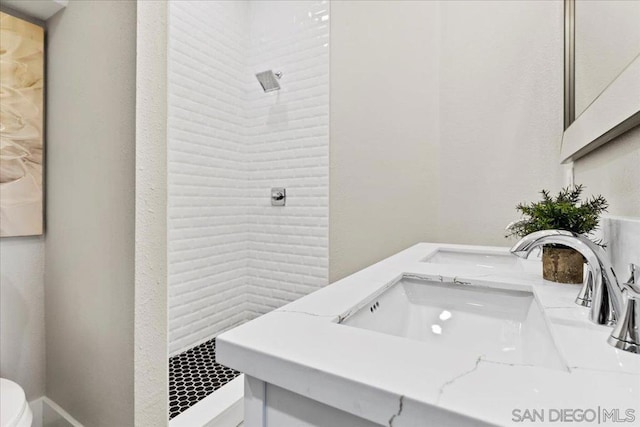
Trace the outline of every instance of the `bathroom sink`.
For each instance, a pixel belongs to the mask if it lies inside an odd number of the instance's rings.
[[[343,325],[424,342],[435,349],[450,351],[453,357],[457,354],[476,354],[483,359],[500,363],[531,365],[555,369],[568,370],[556,348],[538,305],[530,292],[500,289],[470,285],[462,285],[425,280],[403,278],[376,297],[362,305],[352,314],[342,321]]]
[[[447,249],[439,249],[427,257],[423,262],[441,264],[463,265],[476,267],[489,270],[516,271],[523,271],[524,269],[521,260],[517,257],[509,253],[501,253],[497,252]]]

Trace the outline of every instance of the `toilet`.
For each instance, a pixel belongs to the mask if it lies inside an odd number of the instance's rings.
[[[31,427],[32,423],[33,415],[27,401],[23,390],[19,385],[12,381],[0,377],[0,427]]]

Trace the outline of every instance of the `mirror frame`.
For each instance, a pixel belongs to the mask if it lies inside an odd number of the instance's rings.
[[[612,140],[640,124],[640,97],[635,94],[640,93],[640,54],[635,58],[594,100],[576,119],[575,114],[575,0],[564,0],[564,130],[561,151],[561,163],[570,163]]]
[[[565,0],[564,5],[564,131],[568,128],[575,119],[575,0]]]

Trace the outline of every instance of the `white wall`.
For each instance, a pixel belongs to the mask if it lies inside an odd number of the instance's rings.
[[[331,112],[331,157],[330,276],[333,281],[419,241],[442,241],[464,243],[506,245],[504,226],[517,216],[514,206],[520,201],[532,199],[541,188],[556,188],[561,184],[558,158],[562,131],[562,26],[563,10],[562,1],[476,2],[375,2],[345,1],[332,3]]]
[[[264,2],[184,2],[169,3],[169,305],[170,353],[175,354],[216,335],[220,332],[308,293],[327,283],[328,171],[328,3],[324,1]],[[283,72],[282,90],[265,95],[254,75],[268,69]],[[270,189],[277,186],[288,187],[287,207],[279,208],[270,206]]]
[[[70,1],[66,9],[48,21],[47,178],[47,232],[45,244],[46,382],[46,394],[85,426],[128,426],[134,423],[134,287],[135,179],[136,3],[132,1],[79,1]]]
[[[20,384],[25,391],[28,401],[44,395],[45,391],[45,329],[44,306],[44,238],[40,237],[1,238],[0,244],[0,376],[10,379]]]
[[[574,162],[574,182],[584,184],[586,194],[603,194],[610,205],[608,212],[611,215],[633,217],[640,217],[640,166],[640,127],[637,127]]]
[[[134,405],[136,426],[163,426],[167,424],[168,414],[168,375],[167,352],[168,333],[167,214],[167,27],[168,5],[163,2],[145,2],[137,2],[136,55],[136,110],[135,237],[135,296]]]
[[[331,32],[331,132],[330,189],[330,279],[334,281],[420,241],[435,241],[438,235],[439,165],[438,125],[439,35],[438,2],[341,1],[332,3]]]
[[[442,35],[440,65],[440,207],[439,240],[448,242],[507,246],[512,242],[504,238],[504,227],[519,216],[515,209],[516,203],[538,199],[540,189],[558,190],[562,183],[559,155],[563,126],[563,1],[519,1],[515,2],[493,1],[441,2],[441,21]]]

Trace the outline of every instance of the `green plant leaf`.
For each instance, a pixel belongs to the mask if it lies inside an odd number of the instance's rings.
[[[588,234],[597,229],[600,215],[608,210],[609,204],[602,195],[593,196],[581,202],[581,196],[584,190],[584,185],[562,188],[554,199],[550,192],[544,189],[540,191],[542,199],[538,202],[516,204],[516,210],[522,214],[523,218],[513,223],[508,230],[507,237],[514,236],[523,237],[535,231],[551,229],[559,229],[581,234]],[[601,246],[606,246],[600,241],[595,241]]]

